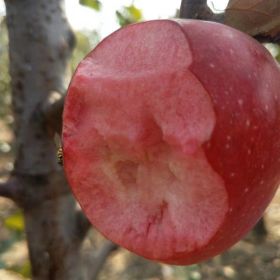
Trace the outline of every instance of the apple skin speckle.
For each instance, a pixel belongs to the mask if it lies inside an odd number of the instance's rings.
[[[108,36],[80,63],[72,79],[67,93],[63,117],[63,157],[66,176],[74,194],[91,223],[107,238],[135,253],[149,259],[165,263],[180,265],[197,263],[223,252],[244,236],[256,223],[275,193],[280,180],[280,91],[280,68],[263,46],[243,33],[221,24],[192,20],[154,20],[125,27]]]

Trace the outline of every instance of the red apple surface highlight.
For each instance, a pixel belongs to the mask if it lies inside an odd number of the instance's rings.
[[[74,193],[85,213],[94,226],[108,238],[135,253],[150,259],[172,264],[189,264],[201,261],[222,252],[241,238],[257,222],[276,191],[280,176],[280,71],[277,64],[266,50],[257,42],[243,33],[221,24],[191,20],[157,20],[128,26],[115,32],[104,40],[80,63],[68,90],[63,117],[63,148],[65,172]]]

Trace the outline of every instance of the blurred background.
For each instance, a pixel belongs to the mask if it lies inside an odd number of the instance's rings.
[[[155,280],[197,280],[201,279],[276,280],[280,280],[280,193],[279,191],[264,215],[264,226],[258,231],[251,232],[248,236],[222,255],[203,263],[185,267],[163,265],[147,261],[130,253],[123,249],[118,249],[108,259],[98,279],[108,279],[113,280],[117,279],[132,280],[136,279]],[[102,39],[118,28],[127,24],[144,20],[173,17],[177,15],[180,5],[180,0],[165,1],[161,0],[112,0],[65,0],[65,8],[67,17],[76,35],[77,43],[71,59],[69,70],[69,78],[80,60]],[[24,231],[24,223],[22,214],[12,202],[0,197],[0,280],[9,280],[30,279],[30,266]],[[12,131],[13,119],[10,108],[11,100],[8,67],[9,62],[8,55],[8,42],[5,18],[5,9],[4,2],[0,0],[0,178],[4,179],[13,168],[13,135]],[[92,231],[85,243],[85,249],[88,243],[97,247],[103,242],[103,238],[96,232]],[[209,1],[209,6],[216,12],[222,12],[227,4],[228,0]],[[268,44],[266,46],[276,58],[280,57],[278,45]]]

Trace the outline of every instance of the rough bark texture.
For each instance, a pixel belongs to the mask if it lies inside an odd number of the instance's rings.
[[[75,43],[74,35],[67,22],[64,12],[64,0],[5,0],[9,38],[10,73],[12,82],[12,103],[15,120],[15,143],[16,149],[15,166],[8,182],[0,184],[0,196],[12,199],[22,208],[24,213],[26,234],[32,268],[33,279],[44,280],[79,280],[96,279],[107,257],[110,253],[116,249],[116,245],[109,242],[92,258],[85,263],[80,247],[90,227],[90,223],[81,211],[77,209],[75,200],[70,192],[61,167],[57,163],[54,137],[55,133],[60,133],[62,122],[62,115],[65,87],[64,80],[67,63]]]
[[[74,44],[74,36],[65,18],[62,0],[5,0],[9,35],[10,73],[12,80],[12,102],[15,119],[16,153],[15,166],[12,179],[6,184],[11,185],[13,190],[10,195],[24,210],[27,238],[32,267],[33,279],[50,279],[54,280],[69,279],[85,279],[80,265],[80,247],[82,239],[77,231],[78,217],[75,201],[69,191],[62,171],[56,161],[56,149],[53,139],[53,132],[47,125],[47,121],[43,113],[45,103],[52,92],[63,93],[65,89],[64,84],[64,76],[67,62]],[[20,182],[20,188],[15,188],[13,182]]]

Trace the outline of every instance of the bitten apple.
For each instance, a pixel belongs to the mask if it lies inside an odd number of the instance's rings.
[[[79,65],[73,77],[67,94],[63,118],[63,150],[65,171],[73,192],[85,213],[94,226],[108,238],[135,253],[150,259],[172,264],[191,264],[211,257],[230,247],[248,232],[260,217],[276,191],[280,178],[280,71],[277,64],[263,46],[243,33],[221,24],[191,20],[156,20],[128,26],[117,31],[101,42]]]

